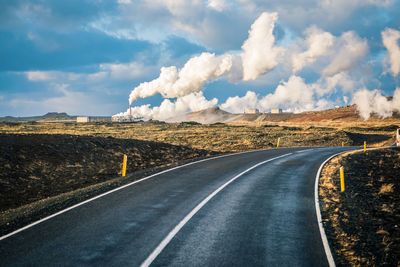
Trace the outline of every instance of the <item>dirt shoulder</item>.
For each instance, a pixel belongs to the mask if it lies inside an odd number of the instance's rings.
[[[195,149],[185,146],[178,146],[157,142],[110,138],[83,136],[61,135],[7,135],[0,135],[0,235],[21,226],[108,190],[156,172],[196,159],[212,156],[217,153],[199,149]],[[124,178],[120,177],[121,163],[123,154],[128,154],[128,176]]]
[[[350,152],[334,158],[324,167],[320,179],[319,190],[322,218],[324,226],[337,266],[400,266],[400,148],[394,148],[369,150],[365,154],[361,152]],[[340,166],[344,166],[345,172],[346,190],[342,194],[340,190],[339,171]]]

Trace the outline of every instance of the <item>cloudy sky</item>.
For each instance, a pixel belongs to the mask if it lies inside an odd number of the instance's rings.
[[[399,84],[400,60],[400,1],[390,0],[304,0],[300,1],[280,0],[265,1],[249,0],[226,1],[222,0],[197,1],[169,0],[124,0],[14,1],[0,0],[0,116],[11,115],[15,116],[38,115],[51,111],[66,112],[70,114],[111,115],[127,110],[129,97],[137,113],[159,117],[166,112],[173,114],[216,105],[233,112],[238,112],[247,107],[255,107],[265,110],[274,107],[295,111],[327,108],[352,102],[355,95],[377,89],[384,95],[393,95]]]

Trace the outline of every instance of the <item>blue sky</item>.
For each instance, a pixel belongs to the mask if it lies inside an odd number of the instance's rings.
[[[329,33],[339,40],[343,33],[353,31],[358,41],[367,43],[367,48],[357,61],[345,70],[346,77],[353,81],[354,88],[380,89],[387,95],[391,95],[399,83],[398,76],[391,73],[387,50],[382,43],[381,32],[388,28],[400,30],[400,1],[383,0],[325,1],[304,0],[298,1],[280,0],[269,1],[245,0],[232,1],[214,0],[205,1],[140,0],[44,1],[3,0],[1,4],[0,15],[0,116],[18,116],[37,115],[55,111],[73,114],[110,115],[126,110],[130,91],[141,83],[157,78],[161,67],[174,65],[180,68],[192,57],[204,52],[219,54],[238,51],[247,38],[250,27],[262,12],[277,12],[278,18],[274,30],[277,45],[290,50],[305,43],[305,32],[312,26]],[[281,63],[255,80],[234,82],[224,77],[205,83],[203,92],[207,99],[217,98],[220,105],[230,96],[243,96],[250,90],[262,95],[273,93],[279,84],[288,80],[292,74],[282,58]],[[307,83],[321,82],[326,83],[321,77],[320,67],[328,65],[331,58],[318,60],[296,73]],[[337,87],[324,98],[335,104],[344,104],[343,95],[351,98],[352,90]],[[135,101],[135,105],[150,104],[157,107],[163,99],[159,94]]]

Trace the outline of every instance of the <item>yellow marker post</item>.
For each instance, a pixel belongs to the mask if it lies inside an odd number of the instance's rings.
[[[280,144],[280,137],[278,137],[277,144],[277,148],[279,148]]]
[[[364,154],[366,152],[367,148],[367,143],[368,142],[364,141]]]
[[[345,183],[344,172],[344,168],[342,167],[340,167],[340,180],[341,192],[344,192],[345,190]]]
[[[127,164],[127,155],[125,154],[124,153],[123,158],[122,170],[121,173],[122,177],[125,177],[126,176]]]
[[[342,147],[344,147],[344,142],[342,142]]]

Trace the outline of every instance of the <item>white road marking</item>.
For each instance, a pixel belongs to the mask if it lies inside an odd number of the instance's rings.
[[[324,228],[322,222],[322,218],[320,208],[319,199],[319,195],[318,191],[319,187],[319,179],[323,168],[326,163],[333,158],[339,155],[350,151],[348,150],[341,152],[333,155],[323,162],[320,167],[317,173],[315,183],[315,192],[314,190],[315,198],[315,204],[318,223],[322,241],[327,259],[330,267],[334,267],[336,266],[332,255]],[[384,146],[386,147],[372,148],[367,148],[367,152],[368,151],[379,149],[382,149],[391,148],[391,146]],[[363,149],[356,149],[352,151],[355,152],[363,152]]]
[[[295,153],[299,153],[315,150],[313,149],[305,149],[303,150],[293,152]]]
[[[73,209],[90,202],[107,195],[133,185],[154,177],[174,170],[195,164],[210,160],[215,159],[232,156],[242,154],[251,153],[261,151],[267,151],[265,150],[251,150],[249,151],[239,152],[230,154],[217,156],[204,159],[192,162],[179,166],[159,172],[143,178],[124,185],[111,190],[89,199],[62,210],[32,223],[0,237],[0,241],[5,239],[16,234],[32,227],[57,216]]]
[[[347,152],[349,151],[345,151],[333,155],[324,161],[321,165],[317,173],[315,183],[315,188],[314,192],[315,198],[315,204],[317,219],[319,227],[320,233],[324,248],[327,259],[328,262],[330,267],[334,267],[336,266],[332,255],[324,228],[322,222],[322,218],[320,208],[319,199],[319,195],[318,191],[319,187],[319,179],[323,168],[326,163],[333,158],[343,153]]]
[[[141,265],[141,267],[146,267],[150,265],[163,250],[187,222],[204,206],[217,194],[221,191],[227,186],[240,177],[248,172],[261,165],[277,159],[285,157],[294,154],[292,153],[288,153],[283,155],[276,157],[260,162],[253,166],[240,173],[222,185],[217,189],[209,195],[202,201],[189,213],[177,224],[161,242],[154,250],[146,259]]]

